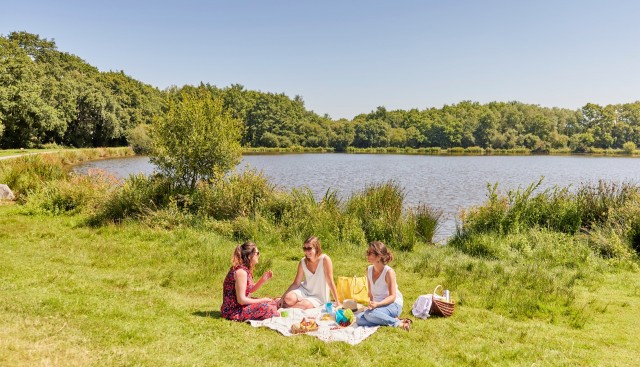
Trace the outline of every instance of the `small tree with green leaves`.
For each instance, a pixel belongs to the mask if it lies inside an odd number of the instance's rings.
[[[636,149],[636,145],[634,142],[630,141],[629,141],[623,144],[623,150],[625,153],[626,154],[634,154],[634,153]]]
[[[166,104],[166,113],[156,120],[151,131],[151,135],[153,142],[153,150],[150,161],[159,167],[160,172],[173,179],[176,186],[193,190],[200,180],[209,180],[220,177],[238,164],[241,156],[240,140],[242,131],[242,123],[223,109],[223,101],[219,98],[214,98],[209,91],[202,87],[197,88],[185,87],[172,97],[168,97]]]

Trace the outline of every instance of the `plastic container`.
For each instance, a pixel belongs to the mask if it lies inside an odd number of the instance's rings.
[[[444,299],[445,297],[446,302],[450,302],[450,294],[449,290],[444,290],[443,295]]]
[[[327,302],[325,305],[325,309],[328,314],[333,314],[333,306],[332,302]]]

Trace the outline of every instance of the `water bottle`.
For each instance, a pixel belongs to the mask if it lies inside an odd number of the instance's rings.
[[[446,302],[450,302],[450,294],[449,290],[444,290],[443,295],[444,299],[445,297]]]

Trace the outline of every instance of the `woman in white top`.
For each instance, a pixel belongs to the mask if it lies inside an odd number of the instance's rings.
[[[369,285],[369,301],[368,309],[357,316],[357,326],[388,326],[401,327],[405,330],[409,332],[412,320],[408,319],[399,319],[398,317],[402,311],[403,299],[402,295],[398,289],[395,271],[386,264],[394,258],[391,253],[382,242],[375,241],[368,244],[367,259],[370,264],[367,269],[367,277]]]
[[[298,266],[297,273],[293,282],[284,293],[278,304],[279,307],[289,307],[305,309],[318,307],[325,304],[330,301],[329,294],[329,290],[333,294],[334,300],[338,301],[336,287],[333,277],[333,269],[331,259],[326,255],[322,253],[321,244],[317,237],[313,236],[304,241],[303,250],[305,255],[301,260]]]

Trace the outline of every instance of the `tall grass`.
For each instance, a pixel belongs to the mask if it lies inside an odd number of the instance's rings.
[[[45,213],[54,215],[67,214],[75,214],[85,210],[91,210],[98,206],[105,194],[111,191],[118,183],[117,178],[102,171],[98,170],[93,170],[84,175],[79,175],[73,174],[67,179],[61,179],[42,183],[41,187],[33,190],[29,195],[28,201],[25,206],[25,212],[30,214],[39,213]]]
[[[523,189],[513,190],[504,195],[499,193],[496,185],[488,186],[489,195],[485,204],[467,210],[461,215],[462,220],[453,243],[466,243],[468,238],[472,239],[484,234],[491,233],[502,235],[525,232],[533,228],[543,228],[562,233],[574,235],[581,232],[589,238],[589,242],[605,257],[621,258],[626,259],[638,250],[638,214],[640,214],[640,192],[637,186],[626,184],[619,185],[601,181],[596,184],[584,184],[573,193],[567,188],[554,187],[540,192],[536,192],[542,180]],[[489,248],[478,248],[479,243],[475,241],[473,253],[485,252],[488,256],[494,251]]]
[[[35,192],[41,188],[44,183],[57,180],[65,180],[70,177],[68,174],[69,165],[84,161],[110,157],[120,157],[133,155],[133,151],[128,147],[121,148],[102,148],[88,149],[66,150],[59,152],[25,156],[7,160],[0,161],[0,182],[8,185],[16,195],[21,202],[24,202],[28,193]]]
[[[415,210],[403,208],[404,193],[398,184],[392,182],[370,186],[361,192],[356,193],[342,203],[337,192],[329,190],[318,200],[308,188],[293,189],[289,192],[279,190],[260,173],[250,169],[240,173],[232,173],[213,182],[202,182],[194,192],[177,192],[171,183],[159,176],[148,177],[134,176],[127,178],[121,187],[116,187],[104,200],[91,215],[89,222],[94,225],[109,222],[119,222],[127,218],[138,219],[154,217],[166,227],[171,226],[173,215],[176,226],[182,226],[186,223],[196,223],[207,226],[224,235],[231,235],[237,239],[251,239],[267,235],[275,241],[292,241],[299,242],[311,235],[319,236],[326,244],[346,246],[380,240],[397,249],[410,251],[418,241],[431,242],[440,220],[440,213],[423,204]]]

